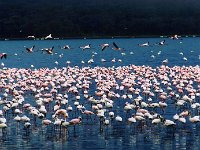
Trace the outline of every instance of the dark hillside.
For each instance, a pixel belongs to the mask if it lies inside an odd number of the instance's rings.
[[[51,32],[54,36],[65,37],[94,36],[126,36],[149,35],[190,34],[200,34],[200,1],[196,0],[4,0],[4,2],[0,1],[0,38],[23,37],[30,35],[34,35],[40,37],[47,35]]]

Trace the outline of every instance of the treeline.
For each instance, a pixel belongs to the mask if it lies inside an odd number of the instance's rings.
[[[55,37],[64,37],[107,36],[136,36],[159,35],[184,34],[200,34],[200,0],[0,0],[0,38],[21,38],[26,37],[29,35],[33,35],[37,37],[43,37],[51,33]]]

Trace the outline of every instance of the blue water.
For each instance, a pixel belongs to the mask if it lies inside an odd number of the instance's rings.
[[[70,61],[70,66],[89,66],[93,67],[98,66],[106,67],[119,66],[125,66],[130,64],[151,66],[154,68],[161,65],[164,59],[169,59],[168,65],[173,66],[177,65],[182,66],[192,66],[199,65],[200,61],[199,57],[200,53],[200,38],[184,38],[181,40],[173,40],[166,38],[131,38],[127,39],[84,39],[62,40],[49,40],[39,41],[35,40],[21,41],[0,41],[0,52],[4,52],[8,54],[7,59],[0,60],[1,65],[4,64],[4,67],[11,68],[29,68],[34,65],[33,69],[44,67],[55,68],[67,67],[66,61]],[[38,120],[37,125],[31,127],[29,132],[23,129],[23,127],[12,120],[13,117],[11,113],[7,117],[7,122],[8,128],[4,131],[0,131],[0,148],[5,149],[87,149],[157,149],[199,149],[200,144],[200,125],[179,125],[179,128],[173,129],[167,129],[162,126],[155,126],[141,127],[141,125],[129,125],[125,120],[120,124],[114,121],[111,125],[100,128],[98,119],[94,121],[94,118],[87,121],[85,117],[82,124],[77,126],[75,132],[73,127],[69,127],[68,131],[63,130],[61,134],[59,130],[54,130],[52,125],[45,128],[42,127]],[[112,42],[116,42],[119,47],[125,48],[121,51],[114,51],[110,47],[103,51],[100,49],[99,45],[103,43],[108,43],[112,45]],[[54,55],[43,54],[40,49],[55,46]],[[169,103],[169,107],[166,111],[167,116],[171,117],[174,109],[173,105]],[[24,46],[29,47],[33,46],[35,45],[34,53],[26,53]],[[79,46],[91,44],[92,49],[82,51]],[[69,50],[61,50],[60,47],[67,44],[68,44],[73,48]],[[147,47],[139,47],[137,44],[148,42],[149,41],[151,46]],[[154,44],[164,39],[166,40],[166,45],[163,46],[155,45]],[[94,54],[94,63],[88,64],[87,62],[91,57]],[[125,118],[125,114],[122,108],[118,110],[118,113]],[[26,100],[32,99],[31,95],[25,96]],[[112,64],[111,60],[116,57],[116,62]],[[72,98],[71,102],[68,102],[73,105],[74,99]],[[101,62],[102,57],[107,62]],[[183,56],[187,58],[187,61],[183,60]],[[120,58],[123,62],[117,62]],[[62,59],[58,56],[63,54]],[[82,65],[81,60],[86,63]],[[150,57],[154,54],[155,58]],[[120,54],[125,52],[125,55]],[[57,61],[58,65],[54,62]],[[183,55],[180,54],[181,51]]]
[[[85,39],[63,40],[33,41],[0,41],[0,52],[6,52],[8,55],[8,59],[4,60],[0,60],[5,64],[5,67],[14,67],[21,68],[19,67],[29,68],[33,64],[35,68],[48,67],[50,68],[59,67],[57,68],[67,66],[66,61],[70,61],[72,66],[80,66],[82,60],[86,63],[90,59],[94,52],[96,52],[94,58],[94,63],[89,66],[104,66],[108,67],[114,65],[110,62],[114,58],[122,60],[122,64],[118,62],[114,64],[116,66],[133,64],[138,65],[147,65],[155,67],[161,65],[161,63],[164,59],[168,59],[169,61],[168,65],[171,66],[177,65],[181,66],[198,65],[199,61],[200,50],[199,49],[200,45],[199,38],[183,38],[183,40],[173,40],[165,38],[130,38],[128,39]],[[40,49],[45,48],[49,48],[53,46],[56,48],[54,50],[55,54],[53,55],[42,54]],[[25,50],[24,46],[29,47],[34,45],[37,52],[29,54]],[[118,51],[112,50],[112,42],[116,42],[119,47],[126,49],[122,51]],[[102,52],[99,45],[103,43],[109,43],[111,46],[103,51]],[[91,44],[92,49],[83,51],[78,47]],[[149,41],[151,46],[147,47],[140,47],[136,44],[144,43],[146,42]],[[164,39],[166,40],[166,45],[163,46],[155,45],[154,44]],[[59,48],[67,44],[73,48],[69,50],[62,50]],[[103,57],[107,62],[102,63],[101,60]],[[62,58],[58,58],[60,54],[64,54]],[[183,57],[185,57],[189,60],[185,61],[184,62]],[[57,66],[55,63],[56,60],[59,64]],[[183,51],[183,55],[178,54]],[[150,57],[154,54],[155,58]],[[121,53],[125,53],[125,55],[121,55]],[[160,56],[157,54],[161,52]],[[17,56],[14,55],[16,52]],[[129,54],[132,52],[134,54]]]

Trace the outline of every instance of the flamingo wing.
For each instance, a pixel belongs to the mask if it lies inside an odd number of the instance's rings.
[[[113,45],[116,49],[120,49],[119,48],[116,44],[117,43],[113,42]]]

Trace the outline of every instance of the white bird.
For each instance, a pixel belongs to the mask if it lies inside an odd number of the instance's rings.
[[[114,118],[114,112],[109,112],[109,116],[110,118]]]
[[[92,57],[89,61],[88,59],[88,63],[90,64],[94,62],[93,58]]]
[[[135,121],[137,120],[133,117],[129,117],[131,118],[128,118],[128,122],[133,123],[137,122]]]
[[[183,117],[179,117],[178,120],[183,123],[186,123],[186,119]]]
[[[176,113],[173,117],[174,120],[178,120],[179,119],[179,115],[177,114]]]
[[[0,129],[7,128],[7,125],[4,123],[0,123]]]
[[[160,45],[164,45],[165,44],[165,40],[161,41],[157,44]]]
[[[0,117],[0,123],[6,123],[7,122],[6,118],[2,117],[1,119]]]
[[[14,116],[14,120],[18,122],[21,120],[21,119],[22,118],[17,115],[15,118]]]
[[[118,116],[116,116],[115,120],[119,122],[122,122],[122,117]]]
[[[55,61],[55,64],[58,65],[58,61]]]
[[[117,59],[119,60],[117,61],[121,63],[123,61],[121,59]]]
[[[65,45],[60,49],[71,49],[69,45]]]
[[[109,47],[109,44],[106,43],[104,44],[99,45],[101,46],[101,49],[102,51],[106,49],[105,48]]]
[[[152,56],[150,57],[154,59],[156,57],[154,55],[150,55]]]
[[[44,38],[46,39],[52,39],[52,34],[49,34],[49,35]]]
[[[24,127],[28,129],[29,127],[30,129],[31,123],[30,122],[26,122],[24,125]]]
[[[187,58],[185,57],[182,58],[184,59],[182,60],[187,61]]]
[[[106,62],[106,60],[102,58],[101,61],[102,62]]]
[[[149,42],[145,42],[147,43],[139,44],[137,45],[143,47],[145,46],[149,46]]]
[[[166,59],[162,61],[162,64],[165,65],[168,63],[168,59]]]
[[[160,118],[156,118],[152,120],[152,124],[158,124],[162,121],[161,120]]]
[[[193,123],[195,123],[200,122],[200,117],[199,116],[195,116],[193,117],[189,116],[189,121]]]
[[[73,109],[71,105],[70,104],[67,108],[68,111],[72,111]]]
[[[92,48],[91,47],[91,44],[87,44],[89,45],[87,45],[79,47],[83,50]]]
[[[3,67],[6,65],[2,62],[1,65]]]
[[[33,36],[27,36],[27,38],[30,38],[35,39],[35,36],[31,35]]]
[[[183,55],[183,52],[178,53],[181,55]]]
[[[104,122],[105,125],[109,125],[109,123],[110,123],[108,119],[105,119]]]
[[[127,54],[125,53],[121,53],[122,56],[125,56]]]
[[[0,116],[3,116],[3,112],[4,111],[0,110]]]
[[[177,124],[173,121],[167,119],[167,120],[164,121],[164,125],[166,126],[170,126],[175,125]]]
[[[116,62],[116,59],[114,57],[111,61],[112,63]]]

